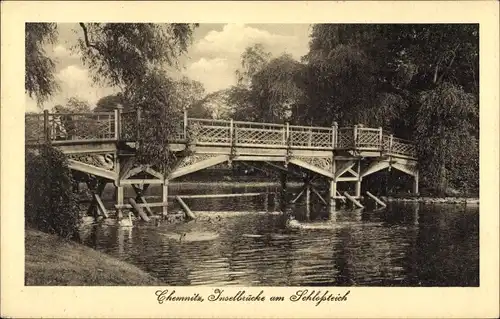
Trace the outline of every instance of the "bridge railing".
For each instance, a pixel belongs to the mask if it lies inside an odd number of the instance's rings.
[[[384,134],[382,128],[369,128],[358,125],[340,128],[335,125],[331,127],[318,127],[283,124],[188,118],[186,113],[183,120],[177,120],[179,126],[174,139],[179,142],[185,142],[189,139],[196,144],[203,145],[228,146],[232,145],[258,147],[265,147],[332,150],[350,150],[373,151],[402,156],[416,157],[416,151],[415,146],[412,142]],[[64,143],[80,141],[116,141],[120,140],[131,141],[137,140],[138,126],[140,119],[140,111],[122,112],[118,108],[115,112],[73,113],[59,113],[27,114],[25,118],[25,134],[27,143],[34,143],[48,139],[56,143]]]
[[[56,144],[68,141],[76,142],[81,141],[91,141],[116,140],[116,129],[115,112],[75,113],[51,113],[45,112],[42,114],[25,114],[25,138],[27,142],[40,142],[47,139]]]

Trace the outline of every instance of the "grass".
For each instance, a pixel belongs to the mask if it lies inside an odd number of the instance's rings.
[[[46,286],[52,286],[56,285],[65,286],[137,286],[160,285],[160,281],[145,272],[134,266],[87,247],[71,241],[64,240],[59,237],[31,229],[25,229],[25,285]]]

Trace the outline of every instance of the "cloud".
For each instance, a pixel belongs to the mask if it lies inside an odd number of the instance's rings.
[[[201,82],[204,86],[207,93],[210,93],[227,87],[234,84],[234,69],[228,64],[228,60],[223,58],[215,58],[213,59],[201,58],[187,67],[183,73],[191,79]]]
[[[267,26],[257,27],[241,24],[226,24],[219,30],[213,30],[205,33],[203,37],[194,43],[189,53],[190,57],[195,62],[189,63],[183,73],[193,79],[202,82],[209,93],[215,91],[226,88],[236,83],[235,72],[240,66],[240,59],[241,55],[247,47],[257,43],[263,44],[265,49],[270,52],[275,58],[285,52],[291,54],[294,58],[298,59],[308,52],[308,25],[292,25],[296,28],[290,28],[289,26],[277,25],[272,28],[274,32],[264,29]],[[287,34],[280,34],[279,31],[285,32]]]
[[[55,57],[59,58],[63,58],[70,57],[72,54],[72,52],[67,49],[62,45],[59,44],[53,48],[53,53]]]
[[[265,30],[242,24],[226,24],[221,31],[211,31],[206,34],[205,37],[196,42],[193,47],[196,52],[200,54],[207,54],[211,55],[215,54],[221,57],[229,57],[240,56],[245,48],[256,43],[261,43],[275,56],[285,52],[292,54],[297,59],[306,53],[308,48],[307,37],[302,34],[284,35],[270,32]]]

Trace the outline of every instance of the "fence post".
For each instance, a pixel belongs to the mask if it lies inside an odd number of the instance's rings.
[[[188,121],[187,108],[184,108],[183,113],[183,131],[184,139],[187,139],[187,129]]]
[[[389,148],[388,152],[391,153],[392,153],[393,141],[393,136],[391,133],[389,143]]]
[[[122,121],[121,117],[123,106],[120,104],[118,104],[115,109],[114,111],[115,113],[115,138],[118,142],[121,138],[121,132],[122,128],[120,127],[122,126],[121,119]]]
[[[285,144],[286,146],[289,142],[291,145],[290,137],[290,133],[289,122],[286,122],[286,127],[285,138],[286,136],[285,140]]]
[[[332,147],[334,150],[337,146],[337,136],[338,124],[337,122],[333,122],[332,131]]]
[[[382,150],[383,148],[383,128],[381,127],[379,127],[379,149]]]
[[[312,146],[312,125],[309,129],[309,137],[308,146]]]
[[[48,110],[44,110],[43,112],[44,118],[44,136],[45,142],[49,142],[50,140],[49,123],[49,112]]]
[[[231,117],[230,122],[229,143],[231,145],[233,145],[233,141],[234,127],[233,120]]]
[[[353,147],[355,148],[357,147],[358,131],[358,125],[354,125],[353,132]]]
[[[141,107],[138,107],[137,110],[137,116],[136,133],[136,141],[139,141],[140,137],[141,115]]]

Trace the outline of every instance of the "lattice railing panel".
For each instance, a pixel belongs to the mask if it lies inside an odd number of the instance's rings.
[[[284,130],[280,129],[275,129],[271,128],[269,129],[247,128],[235,127],[235,142],[238,144],[244,144],[267,145],[285,145]]]
[[[383,135],[383,150],[387,152],[390,150],[391,138],[391,136],[389,135]]]
[[[190,138],[197,143],[225,144],[229,144],[231,140],[230,131],[230,125],[228,121],[212,120],[190,119],[188,123],[188,127]]]
[[[378,129],[374,129],[358,128],[357,132],[357,136],[356,147],[361,148],[366,148],[379,149],[381,148],[380,141],[380,132]]]
[[[133,112],[125,112],[121,113],[121,139],[128,140],[134,140],[136,139],[137,129],[137,114],[134,110]]]
[[[290,137],[292,146],[311,147],[315,147],[328,148],[333,147],[333,140],[332,129],[322,128],[316,128],[296,126],[290,126]]]
[[[115,139],[115,126],[114,113],[95,113],[79,114],[73,113],[61,114],[55,113],[49,115],[48,124],[51,140],[88,140],[111,139]]]
[[[338,148],[353,148],[354,146],[354,132],[353,128],[341,128],[339,129],[338,130]]]
[[[29,114],[25,116],[25,138],[26,142],[40,142],[44,140],[44,118],[43,114]]]
[[[416,149],[415,145],[408,141],[401,139],[397,138],[393,138],[392,147],[392,148],[389,153],[396,154],[405,155],[415,157],[416,155]]]

